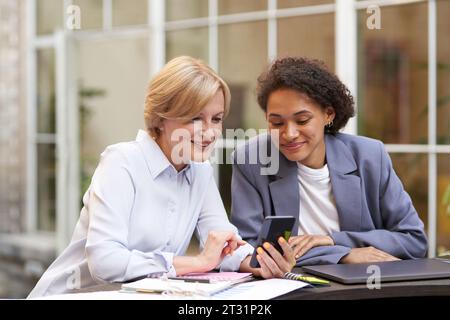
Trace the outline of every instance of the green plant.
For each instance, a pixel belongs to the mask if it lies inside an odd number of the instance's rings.
[[[80,146],[80,150],[85,143],[85,133],[89,120],[92,116],[93,112],[92,107],[87,104],[94,98],[104,97],[106,95],[106,91],[102,89],[96,88],[91,88],[83,86],[83,84],[80,84],[78,93],[79,103],[79,118]],[[91,168],[96,160],[89,158],[83,155],[80,160],[80,193],[81,197],[88,188],[91,180],[92,170]]]
[[[450,218],[450,184],[449,184],[444,192],[442,199],[442,205],[446,207],[446,213]]]
[[[442,205],[446,208],[446,214],[450,217],[450,184],[448,184],[443,194],[441,201]],[[450,119],[449,117],[446,127],[446,132],[437,136],[436,139],[438,144],[446,144],[450,143]],[[450,107],[450,94],[448,94],[437,98],[436,107],[438,111],[444,108]],[[450,64],[446,63],[438,62],[437,65],[437,72],[445,72],[450,73]],[[429,107],[428,103],[420,113],[420,117],[423,117],[427,115]],[[420,142],[426,144],[427,142],[427,138],[422,138]],[[423,63],[421,65],[422,68],[427,68],[428,66]]]

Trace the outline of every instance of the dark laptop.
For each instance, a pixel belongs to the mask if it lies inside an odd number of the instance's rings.
[[[419,259],[417,260],[405,260],[389,262],[385,262],[361,264],[344,264],[328,265],[308,266],[303,267],[304,271],[310,274],[345,284],[359,284],[366,283],[369,277],[373,277],[374,273],[374,268],[369,266],[378,266],[380,273],[380,281],[385,282],[434,279],[445,278],[450,278],[450,264],[448,261],[435,259]]]

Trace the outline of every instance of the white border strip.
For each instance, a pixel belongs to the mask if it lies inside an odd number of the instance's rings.
[[[112,39],[128,38],[135,37],[133,38],[142,37],[149,37],[151,30],[149,26],[142,26],[124,27],[115,27],[114,29],[106,30],[94,30],[96,31],[88,30],[84,30],[78,31],[71,33],[71,36],[77,40],[88,41],[108,41]]]
[[[247,12],[217,16],[217,25],[238,23],[258,21],[273,18],[277,19],[280,18],[286,18],[299,16],[332,13],[335,11],[335,5],[331,4],[308,6],[283,9],[274,9],[272,4],[269,1],[270,10]],[[166,31],[191,28],[206,27],[210,25],[210,17],[202,17],[200,18],[186,19],[166,22],[165,27]]]
[[[446,154],[450,153],[450,145],[426,145],[406,144],[385,144],[386,150],[390,153],[433,153]]]
[[[355,102],[355,116],[349,120],[344,130],[345,133],[353,134],[357,134],[357,50],[357,13],[354,7],[354,0],[336,0],[335,35],[335,57],[336,73],[341,80],[347,87],[352,94]]]
[[[149,7],[148,8],[148,22],[150,27],[149,46],[149,54],[150,58],[149,65],[150,70],[149,71],[151,77],[155,74],[164,66],[166,57],[164,24],[165,20],[165,4],[164,0],[149,0],[148,3]]]
[[[209,0],[209,27],[208,36],[209,40],[208,45],[208,63],[212,69],[219,71],[219,61],[218,54],[219,56],[218,43],[218,22],[217,18],[218,12],[218,0]]]
[[[436,122],[437,96],[437,39],[437,15],[436,0],[429,0],[428,3],[428,107],[428,131],[429,145],[436,146],[437,120]],[[429,248],[428,256],[433,258],[436,254],[437,212],[437,156],[435,152],[430,152],[428,155],[428,226]]]
[[[56,75],[55,79],[56,95],[56,185],[56,229],[57,249],[60,253],[67,244],[68,238],[68,211],[67,202],[68,196],[67,192],[68,180],[68,162],[67,129],[67,56],[66,37],[64,31],[59,31],[55,34],[56,44],[55,52],[56,60]]]
[[[423,153],[450,154],[450,145],[441,145],[431,146],[425,145],[403,144],[385,144],[385,147],[388,153]],[[236,139],[238,140],[230,139],[226,139],[222,138],[217,141],[217,147],[226,148],[230,148],[234,147],[234,141],[237,141],[237,144],[240,145],[248,141],[244,139]]]
[[[66,229],[67,233],[66,241],[68,243],[75,227],[79,216],[81,207],[80,198],[80,187],[81,183],[80,178],[80,165],[81,161],[80,156],[80,143],[79,139],[80,135],[79,118],[80,117],[79,108],[78,61],[76,58],[78,52],[76,40],[72,39],[73,32],[66,32],[66,77],[67,75],[66,83],[67,115],[67,141],[68,161],[67,166],[68,178],[68,184],[65,189],[68,195],[67,202],[67,210],[66,215],[68,216]]]
[[[112,0],[103,0],[103,9],[102,13],[103,23],[102,25],[104,30],[108,30],[112,29],[113,25],[113,19],[112,14],[113,16]]]
[[[208,62],[211,68],[219,72],[219,52],[218,45],[219,47],[218,32],[218,0],[209,0],[208,25],[209,25],[208,32]],[[219,167],[217,164],[213,164],[213,173],[217,186],[220,182],[220,176]]]
[[[37,51],[34,45],[36,34],[36,0],[29,0],[27,7],[27,43],[29,44],[27,48],[27,98],[26,102],[27,108],[27,119],[26,134],[27,140],[26,144],[27,148],[26,165],[26,221],[25,223],[27,232],[34,232],[37,228],[37,198],[36,194],[37,186],[37,151],[35,142],[36,140],[36,115],[37,105],[36,100],[37,60]]]
[[[56,138],[58,136],[55,134],[49,133],[51,134],[45,133],[36,133],[35,138],[35,143],[38,144],[56,144],[57,140]]]
[[[51,35],[39,36],[39,37],[32,39],[30,39],[30,44],[35,47],[35,49],[49,48],[53,48],[55,45],[55,38],[53,34]]]
[[[277,33],[277,20],[276,16],[277,0],[268,0],[268,24],[267,26],[268,30],[267,37],[268,49],[268,60],[271,61],[277,57],[278,40]]]
[[[299,16],[310,15],[323,14],[332,13],[336,10],[336,6],[333,2],[332,4],[327,4],[310,6],[290,8],[281,9],[277,9],[276,14],[276,18],[286,18]]]
[[[367,7],[371,5],[384,6],[403,5],[416,3],[425,2],[428,0],[367,0],[365,1],[357,1],[355,4],[355,8],[358,9],[367,9]]]

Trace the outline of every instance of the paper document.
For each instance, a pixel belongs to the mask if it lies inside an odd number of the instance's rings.
[[[210,296],[231,286],[234,283],[230,281],[223,281],[212,283],[184,282],[186,281],[165,279],[148,278],[122,285],[123,290],[142,292],[153,292],[157,293],[170,292],[201,295]]]
[[[48,296],[39,298],[45,300],[148,300],[170,300],[174,299],[179,300],[205,299],[222,300],[265,300],[272,299],[304,287],[309,285],[301,281],[278,279],[261,280],[242,283],[235,285],[229,282],[225,282],[209,284],[199,283],[179,283],[182,281],[173,280],[177,282],[175,288],[173,283],[167,283],[161,284],[161,280],[167,282],[166,280],[148,278],[134,282],[121,285],[125,289],[120,291],[91,292],[89,293],[65,294],[52,296]],[[171,295],[159,294],[167,289],[174,292],[176,288],[187,290],[193,290],[193,288],[202,294],[184,295]],[[154,293],[140,293],[143,292],[153,292],[149,290],[155,290]],[[206,289],[202,288],[207,285]]]
[[[90,292],[84,293],[64,294],[47,296],[43,297],[35,298],[32,300],[173,300],[174,298],[168,295],[156,294],[143,293],[131,292],[127,293],[121,292],[117,291],[108,291]],[[178,300],[186,299],[187,300],[192,300],[193,297],[186,296],[188,297],[177,297]]]
[[[270,279],[266,280],[253,281],[240,284],[218,293],[213,296],[213,299],[228,300],[266,300],[271,299],[310,285],[302,281],[279,279]]]

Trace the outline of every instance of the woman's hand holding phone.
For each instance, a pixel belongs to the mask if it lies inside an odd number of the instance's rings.
[[[260,268],[254,268],[250,267],[251,256],[249,256],[242,261],[240,268],[240,272],[250,272],[257,276],[267,279],[272,278],[283,278],[284,274],[292,270],[296,263],[293,250],[289,244],[283,237],[278,237],[278,243],[284,252],[280,253],[274,246],[267,242],[263,243],[265,250],[260,247],[256,248],[257,254],[256,256],[260,266]]]

